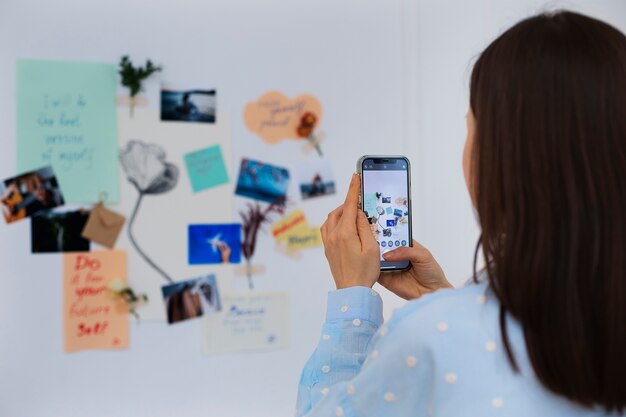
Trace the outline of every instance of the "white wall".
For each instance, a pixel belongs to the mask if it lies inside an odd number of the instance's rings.
[[[288,166],[303,158],[300,144],[267,145],[245,128],[242,119],[244,105],[272,88],[292,96],[308,92],[318,96],[325,109],[321,127],[328,136],[322,148],[331,161],[338,184],[338,195],[301,204],[311,225],[321,224],[328,212],[340,203],[358,158],[363,153],[402,153],[402,102],[400,2],[396,0],[365,5],[358,1],[306,0],[275,1],[229,0],[198,1],[80,0],[0,0],[0,144],[0,178],[15,174],[15,59],[20,57],[49,59],[115,62],[126,52],[140,62],[148,56],[166,68],[156,79],[188,85],[218,88],[218,109],[231,113],[234,162],[245,156]],[[268,272],[254,279],[258,290],[287,290],[290,297],[291,342],[288,350],[203,357],[200,319],[169,326],[163,323],[131,322],[130,349],[125,352],[95,352],[63,353],[61,264],[59,255],[30,255],[29,221],[0,228],[0,417],[65,416],[255,416],[292,416],[300,370],[315,346],[323,318],[326,293],[333,285],[321,248],[304,251],[300,263],[277,254],[270,234],[261,236],[254,260],[265,265]],[[163,218],[184,215],[184,207],[163,207]],[[236,278],[233,287],[245,288],[245,279]],[[206,221],[211,222],[209,206]]]
[[[626,0],[578,0],[574,1],[496,0],[451,1],[407,0],[405,4],[405,85],[410,94],[406,97],[405,114],[408,154],[414,162],[414,193],[420,201],[414,205],[415,237],[431,250],[441,264],[451,282],[459,286],[471,276],[474,251],[479,233],[464,182],[461,166],[462,151],[466,133],[465,117],[469,102],[469,77],[473,63],[483,49],[502,32],[521,19],[541,11],[565,8],[588,14],[606,21],[626,33]]]
[[[469,276],[477,230],[460,169],[468,97],[467,80],[473,59],[488,42],[510,24],[536,10],[544,3],[530,0],[481,0],[289,1],[217,0],[213,1],[65,0],[1,0],[0,11],[0,178],[15,174],[14,59],[21,57],[116,62],[124,52],[139,60],[148,56],[166,65],[166,80],[218,87],[220,109],[232,112],[235,161],[243,155],[266,156],[268,161],[289,160],[296,150],[291,146],[269,147],[247,132],[239,118],[245,102],[274,87],[292,95],[308,91],[319,96],[327,112],[323,126],[329,137],[324,147],[333,164],[341,196],[358,155],[369,153],[406,153],[414,163],[415,237],[435,253],[452,282],[459,284]],[[257,256],[270,262],[268,274],[258,285],[265,289],[287,289],[291,295],[291,349],[273,352],[205,357],[200,354],[201,327],[142,322],[131,326],[131,348],[126,352],[83,352],[66,356],[62,351],[61,265],[57,255],[29,256],[29,222],[0,229],[0,417],[45,416],[292,416],[297,380],[301,366],[313,348],[323,315],[325,293],[332,285],[321,251],[307,252],[300,264],[276,257],[270,244],[261,248]],[[623,0],[559,2],[606,19],[626,32],[626,7]],[[311,222],[321,223],[327,211],[340,202],[339,196],[305,206]],[[387,296],[386,313],[401,303]]]

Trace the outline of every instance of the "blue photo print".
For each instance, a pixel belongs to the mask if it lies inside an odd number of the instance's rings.
[[[390,220],[386,220],[386,226],[388,227],[392,226],[396,226],[396,220],[392,219]]]
[[[240,171],[235,192],[237,195],[267,202],[272,203],[276,202],[281,205],[285,205],[286,195],[288,189],[290,176],[287,169],[257,161],[247,159],[243,159],[241,163]]]
[[[206,264],[237,263],[241,262],[241,224],[208,224],[204,225],[188,225],[188,260],[189,264]]]

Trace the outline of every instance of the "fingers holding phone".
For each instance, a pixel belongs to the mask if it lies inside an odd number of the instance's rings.
[[[443,287],[451,287],[439,265],[428,250],[411,238],[410,166],[407,158],[402,156],[364,156],[358,161],[357,168],[361,175],[353,175],[348,193],[344,203],[329,214],[328,218],[321,228],[322,237],[326,256],[338,289],[354,286],[372,286],[377,281],[391,291],[406,299],[413,299]]]
[[[410,268],[404,271],[388,272],[381,273],[378,280],[380,284],[392,292],[401,297],[408,300],[418,298],[423,295],[437,290],[443,288],[452,288],[439,264],[428,250],[413,239],[413,247],[401,247],[383,254],[383,258],[388,261],[395,262],[405,261],[410,263]]]
[[[368,220],[364,213],[358,209],[360,182],[359,175],[353,174],[345,203],[329,214],[328,218],[321,228],[322,237],[325,252],[337,289],[355,286],[362,286],[371,287],[377,281],[379,273],[379,252],[378,245],[372,235]]]

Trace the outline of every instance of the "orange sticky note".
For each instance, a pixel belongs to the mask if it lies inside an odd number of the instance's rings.
[[[317,98],[311,95],[303,94],[292,100],[280,92],[272,91],[265,94],[255,101],[247,103],[244,112],[244,120],[247,128],[258,135],[266,142],[274,144],[286,139],[303,139],[311,134],[312,132],[301,133],[298,129],[302,123],[302,116],[306,114],[312,115],[315,124],[319,124],[322,116],[322,109],[321,104]]]
[[[65,352],[92,349],[122,349],[128,347],[128,308],[124,301],[115,295],[108,287],[111,281],[116,280],[127,281],[127,269],[126,252],[121,250],[107,250],[100,251],[69,253],[64,255],[64,312],[65,334]]]

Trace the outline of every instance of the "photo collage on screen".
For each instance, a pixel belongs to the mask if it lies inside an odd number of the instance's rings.
[[[407,194],[406,171],[399,171],[367,170],[363,172],[364,190],[363,208],[367,215],[373,232],[381,249],[381,260],[384,253],[402,246],[409,246],[409,224],[408,220],[409,212]]]

